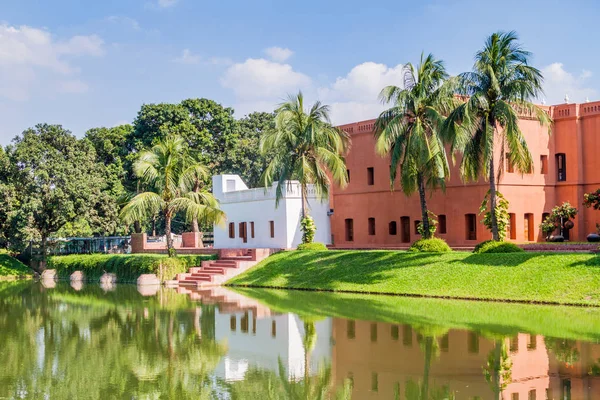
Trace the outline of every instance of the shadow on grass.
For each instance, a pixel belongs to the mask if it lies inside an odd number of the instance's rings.
[[[453,261],[453,263],[461,263],[465,264],[489,266],[502,267],[515,267],[525,263],[544,254],[542,253],[488,253],[484,254],[472,254],[465,258],[460,260]]]

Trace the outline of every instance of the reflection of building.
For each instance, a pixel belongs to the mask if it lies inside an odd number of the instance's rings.
[[[429,368],[426,361],[427,347],[426,340],[408,325],[400,325],[340,319],[333,320],[333,367],[336,386],[342,385],[345,378],[353,380],[354,398],[368,398],[393,399],[396,392],[400,394],[399,398],[409,400],[405,395],[411,385],[421,390],[428,369],[428,393],[440,392],[445,386],[459,399],[494,399],[493,378],[486,380],[485,369],[493,373],[493,365],[504,365],[499,372],[501,393],[500,398],[504,400],[533,400],[556,399],[589,400],[600,398],[600,378],[587,375],[595,361],[600,363],[600,345],[580,344],[581,360],[566,370],[564,365],[560,365],[546,347],[543,336],[523,334],[497,342],[468,331],[452,330],[436,337],[432,350]],[[503,346],[509,359],[504,362],[494,363]]]
[[[277,372],[280,359],[291,379],[304,376],[305,355],[303,341],[306,333],[303,321],[295,314],[282,314],[257,317],[255,311],[249,311],[229,313],[217,312],[215,318],[215,333],[217,338],[227,341],[228,353],[223,359],[217,369],[217,374],[227,380],[242,380],[249,368],[256,368],[265,369]],[[311,374],[315,373],[319,365],[324,362],[331,362],[331,319],[315,322],[316,334],[315,346],[310,353],[309,359],[310,365],[309,370]]]
[[[214,235],[214,248],[293,248],[301,243],[301,236],[300,225],[302,204],[300,186],[298,182],[292,181],[287,184],[283,196],[277,208],[275,204],[276,182],[272,187],[249,189],[238,175],[221,175],[213,177],[213,193],[220,203],[222,210],[226,213],[228,221],[226,227],[215,226]],[[314,220],[317,227],[315,241],[330,244],[331,240],[329,224],[329,201],[322,202],[317,199],[313,187],[309,185],[308,201],[310,214]]]

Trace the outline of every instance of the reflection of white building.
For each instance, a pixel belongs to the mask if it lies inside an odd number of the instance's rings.
[[[220,202],[221,207],[227,216],[227,224],[223,227],[215,226],[214,233],[214,248],[294,248],[301,243],[301,236],[300,225],[302,204],[299,182],[291,181],[286,186],[287,190],[276,209],[275,204],[276,182],[272,187],[249,189],[238,175],[219,175],[213,177],[213,193]],[[328,201],[321,202],[316,196],[313,187],[309,186],[308,204],[310,214],[314,220],[317,228],[315,241],[330,244],[331,238]]]
[[[225,340],[228,346],[228,354],[223,358],[216,371],[217,375],[226,380],[240,380],[244,379],[246,372],[251,368],[265,369],[277,372],[279,359],[283,364],[290,379],[304,377],[304,370],[305,356],[303,342],[305,336],[304,323],[296,314],[283,314],[257,318],[253,314],[252,310],[245,312],[228,314],[216,313],[215,320],[215,333],[218,341]],[[310,362],[309,373],[314,374],[321,363],[331,363],[332,345],[332,319],[326,319],[315,323],[316,337],[315,346],[310,354]]]

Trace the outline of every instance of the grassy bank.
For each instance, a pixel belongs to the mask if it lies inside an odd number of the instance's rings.
[[[496,300],[600,306],[600,256],[590,254],[544,253],[478,254],[457,252],[442,254],[389,251],[326,251],[322,252],[281,252],[270,257],[251,270],[229,281],[228,285],[280,288],[308,289],[368,293],[377,293],[469,299]]]
[[[33,278],[33,272],[23,263],[7,254],[0,254],[0,280],[11,280],[23,278]]]
[[[135,282],[141,274],[156,274],[161,281],[173,279],[177,273],[184,273],[191,267],[200,265],[203,260],[213,259],[215,256],[203,255],[183,255],[170,258],[165,255],[145,254],[111,255],[96,254],[94,255],[73,255],[48,257],[47,268],[57,270],[59,278],[67,279],[75,271],[82,271],[88,280],[98,280],[104,272],[115,273],[119,282]]]
[[[522,304],[496,302],[492,303],[458,300],[436,299],[344,293],[296,291],[247,288],[232,288],[236,292],[256,299],[273,310],[284,313],[296,313],[304,320],[315,320],[331,317],[397,324],[408,324],[421,331],[442,331],[452,329],[466,329],[475,331],[487,337],[506,336],[513,336],[518,333],[540,334],[545,336],[594,341],[600,340],[600,308]]]

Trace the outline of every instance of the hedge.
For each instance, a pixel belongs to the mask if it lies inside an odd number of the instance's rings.
[[[328,250],[328,249],[325,244],[318,242],[313,242],[311,243],[304,243],[300,244],[297,246],[297,250],[302,251],[324,251]]]
[[[525,251],[513,243],[500,241],[489,240],[480,243],[474,248],[473,253],[477,254],[494,253],[520,253]]]
[[[446,252],[451,252],[452,250],[449,246],[443,239],[437,238],[432,238],[428,239],[420,239],[414,242],[411,246],[409,250],[413,252],[439,252],[437,253]]]
[[[97,280],[106,272],[115,273],[119,282],[135,282],[141,274],[156,274],[161,281],[172,279],[179,273],[185,272],[191,267],[200,266],[202,261],[216,258],[216,256],[208,255],[183,255],[170,258],[166,255],[144,254],[112,255],[93,254],[91,255],[77,255],[53,256],[48,258],[47,268],[56,270],[59,278],[68,279],[73,272],[80,271],[84,273],[87,280]]]

